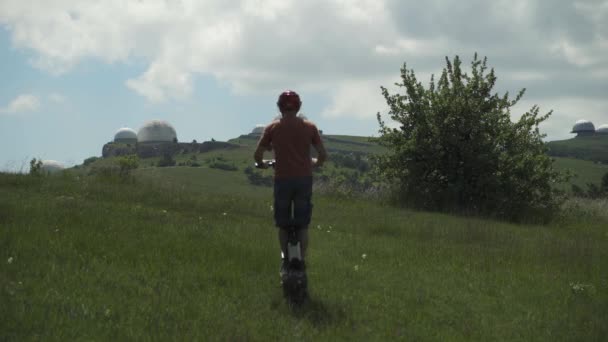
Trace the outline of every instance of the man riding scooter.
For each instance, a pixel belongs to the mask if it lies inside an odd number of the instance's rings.
[[[267,168],[268,164],[263,161],[264,152],[273,148],[276,162],[274,166],[274,218],[278,231],[279,242],[283,258],[281,265],[281,273],[282,277],[287,271],[289,266],[288,254],[288,233],[290,229],[295,229],[296,236],[301,245],[302,268],[305,267],[305,259],[308,246],[308,227],[311,221],[312,209],[312,171],[314,167],[321,167],[328,157],[318,130],[315,124],[297,116],[302,104],[299,96],[296,92],[288,90],[280,94],[277,105],[283,117],[266,126],[257,146],[254,156],[257,165],[261,168]],[[318,158],[311,158],[311,145],[317,152]]]

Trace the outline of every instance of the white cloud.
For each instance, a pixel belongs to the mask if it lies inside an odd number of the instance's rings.
[[[157,0],[139,1],[5,0],[0,2],[0,22],[11,32],[13,45],[33,51],[32,64],[54,73],[66,72],[84,59],[96,59],[106,63],[145,63],[146,71],[124,82],[128,88],[154,102],[184,99],[194,92],[195,77],[200,74],[213,77],[237,93],[274,92],[286,86],[325,93],[331,102],[323,112],[324,117],[343,117],[368,118],[386,106],[377,86],[393,84],[385,75],[398,76],[399,67],[406,61],[424,83],[428,82],[426,75],[444,66],[443,56],[460,55],[466,64],[475,51],[489,58],[490,66],[495,67],[501,78],[522,83],[537,82],[545,89],[553,89],[553,85],[566,82],[561,78],[564,70],[582,70],[581,77],[566,80],[578,83],[582,97],[588,89],[604,84],[596,71],[608,71],[608,6],[606,1],[535,0],[463,1],[450,0],[423,2],[411,0],[273,0],[207,1],[189,0],[175,1]]]
[[[0,113],[5,113],[14,114],[24,112],[35,111],[39,109],[40,105],[40,101],[36,96],[29,94],[23,94],[18,96],[13,100],[4,109],[0,109]]]
[[[169,97],[178,99],[186,97],[192,92],[192,83],[190,74],[174,67],[169,63],[155,63],[142,75],[136,79],[131,79],[126,82],[127,86],[147,98],[153,102],[160,102],[164,101]]]
[[[381,92],[380,86],[386,87],[389,91],[392,94],[398,91],[398,87],[393,85],[390,78],[385,79],[371,80],[353,80],[342,82],[335,86],[335,89],[332,93],[330,106],[321,113],[323,117],[332,119],[345,117],[347,118],[366,119],[375,118],[378,112],[384,115],[388,110],[388,106]]]
[[[374,47],[374,52],[382,56],[403,56],[407,55],[424,56],[432,56],[442,53],[447,42],[442,39],[432,40],[405,38],[401,38],[389,46],[381,44]]]

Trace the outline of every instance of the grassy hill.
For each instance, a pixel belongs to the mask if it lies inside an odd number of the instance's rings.
[[[578,137],[566,140],[548,142],[549,154],[556,157],[566,157],[601,162],[608,165],[608,135],[598,135],[596,136],[588,136]]]
[[[565,158],[555,157],[555,167],[559,170],[570,170],[574,176],[565,188],[570,189],[570,184],[574,184],[582,188],[586,188],[587,184],[591,183],[599,185],[603,176],[608,173],[608,164],[601,164],[594,162],[585,160],[570,158]]]
[[[248,185],[243,172],[228,172],[208,167],[139,168],[133,181],[73,172],[48,178],[0,173],[0,340],[276,340],[281,339],[322,340],[601,340],[608,335],[608,229],[608,218],[593,216],[566,217],[548,226],[523,226],[478,219],[404,210],[362,200],[316,194],[308,262],[311,302],[300,310],[291,310],[282,299],[278,281],[279,254],[271,214],[271,188]]]
[[[368,137],[337,135],[325,135],[323,139],[330,156],[330,160],[324,168],[316,174],[318,178],[351,180],[349,184],[353,182],[355,178],[365,179],[365,167],[368,163],[368,157],[373,154],[382,153],[386,150],[377,144],[370,142]],[[234,149],[218,149],[204,153],[190,153],[175,155],[176,165],[187,165],[193,161],[204,168],[217,167],[222,165],[232,167],[236,170],[237,178],[242,182],[247,182],[247,178],[243,172],[247,167],[251,167],[253,163],[252,156],[259,137],[250,135],[244,135],[228,141],[241,147]],[[569,191],[572,183],[584,188],[589,183],[599,184],[603,175],[608,172],[608,165],[580,159],[563,157],[555,157],[555,167],[559,170],[570,170],[575,176],[569,184],[562,185],[563,188]],[[577,138],[565,141],[567,146],[577,146],[578,150],[589,148],[593,151],[608,150],[608,144],[605,149],[603,143],[608,140],[596,139]],[[114,163],[113,157],[99,160],[85,168],[85,172],[92,167],[103,167]],[[145,169],[156,166],[160,158],[141,159],[140,166]],[[203,171],[184,170],[178,172],[195,175]],[[161,170],[149,171],[161,174],[167,173]],[[272,158],[272,153],[267,152],[265,158]],[[553,144],[561,142],[550,142],[550,147]],[[222,173],[218,171],[218,175]]]

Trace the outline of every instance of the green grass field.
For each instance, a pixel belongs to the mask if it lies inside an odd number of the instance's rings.
[[[601,164],[589,161],[571,158],[565,158],[555,157],[555,167],[559,170],[571,170],[573,177],[568,184],[574,184],[585,189],[588,183],[592,183],[599,185],[603,176],[608,173],[608,164]],[[571,186],[566,186],[569,191]]]
[[[572,211],[548,226],[514,225],[500,222],[399,209],[368,201],[316,195],[308,263],[311,303],[297,311],[290,309],[281,296],[278,277],[279,253],[271,213],[271,188],[250,186],[241,173],[202,168],[137,169],[135,182],[121,182],[82,174],[46,177],[0,174],[0,341],[54,340],[291,340],[603,340],[608,334],[608,219]]]

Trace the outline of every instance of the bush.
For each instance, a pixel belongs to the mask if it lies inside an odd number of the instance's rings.
[[[93,157],[86,158],[83,163],[83,165],[87,166],[100,159],[101,158],[97,157],[93,156]]]
[[[117,157],[112,163],[105,165],[93,165],[88,174],[95,176],[99,179],[106,181],[121,183],[133,182],[135,181],[131,171],[139,167],[139,158],[135,155],[128,155],[126,156]]]
[[[186,166],[195,167],[199,167],[202,165],[197,161],[197,157],[196,155],[192,155],[185,163],[182,163]]]
[[[139,167],[139,158],[135,155],[129,155],[127,156],[118,157],[116,161],[119,167],[119,173],[121,177],[129,177],[131,173],[131,171]]]
[[[273,177],[269,175],[264,175],[261,171],[257,170],[256,170],[252,167],[250,166],[246,168],[245,167],[244,172],[247,176],[248,180],[252,185],[263,186],[272,186],[273,184]]]
[[[160,160],[158,161],[157,166],[160,167],[174,166],[176,165],[176,161],[175,161],[170,153],[164,153]]]
[[[368,171],[370,169],[369,164],[363,157],[364,157],[363,153],[359,152],[352,152],[350,153],[331,153],[329,158],[336,166],[341,167],[349,168],[358,170],[363,173]]]
[[[533,218],[548,219],[559,207],[563,199],[562,192],[556,189],[556,183],[565,181],[565,176],[554,170],[551,158],[546,155],[546,147],[539,132],[538,125],[550,116],[551,112],[541,116],[538,107],[534,106],[515,123],[510,120],[510,110],[523,96],[525,89],[521,90],[514,100],[509,100],[509,93],[502,96],[491,93],[497,79],[493,69],[487,74],[487,59],[480,61],[476,54],[471,64],[472,72],[470,76],[462,71],[460,59],[457,55],[452,62],[446,57],[447,65],[436,85],[433,76],[427,89],[417,80],[413,70],[407,70],[405,63],[401,71],[401,83],[395,84],[405,90],[405,94],[390,94],[385,87],[380,87],[390,109],[389,116],[398,124],[398,129],[387,126],[378,113],[381,136],[377,140],[382,145],[388,147],[389,153],[374,158],[375,169],[396,184],[399,201],[413,206],[436,210],[460,210],[487,214],[514,220]]]
[[[580,197],[593,199],[608,198],[608,172],[602,178],[601,182],[599,186],[593,183],[586,183],[587,188],[586,190],[574,184],[571,186],[572,194],[576,197]]]
[[[212,160],[209,165],[210,168],[221,169],[221,170],[232,171],[237,171],[238,167],[232,163],[225,162],[223,158],[218,156],[217,160]]]

